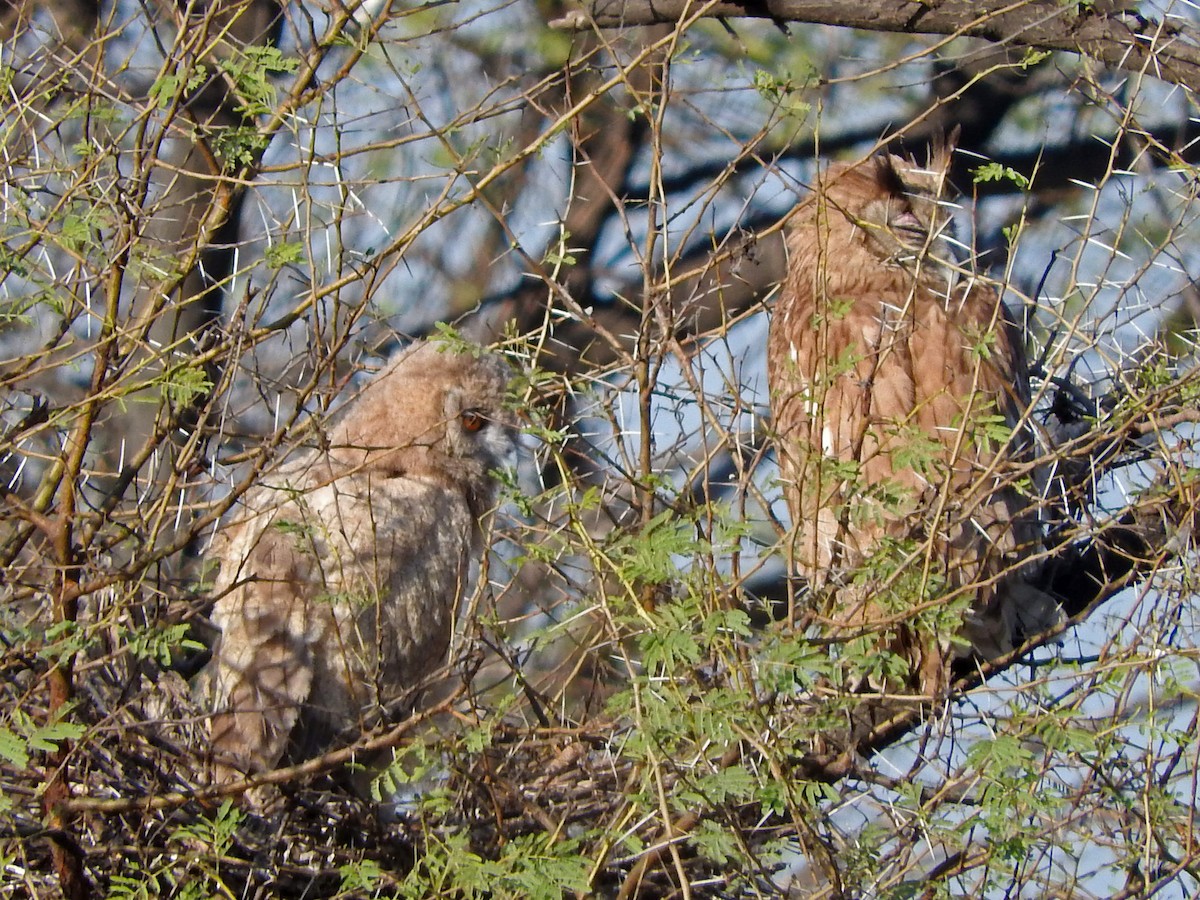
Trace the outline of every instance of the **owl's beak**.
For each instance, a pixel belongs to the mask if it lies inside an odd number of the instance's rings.
[[[918,217],[912,211],[905,211],[894,217],[889,223],[889,227],[896,236],[907,243],[923,246],[928,238],[928,232]]]
[[[514,426],[497,424],[488,428],[485,440],[487,451],[491,457],[496,469],[507,470],[518,470],[520,461],[522,449],[520,441],[520,433]]]

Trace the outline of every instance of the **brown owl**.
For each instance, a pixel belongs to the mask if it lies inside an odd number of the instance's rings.
[[[516,448],[515,418],[503,407],[510,371],[496,355],[459,352],[439,344],[419,342],[382,370],[348,405],[328,436],[328,448],[290,461],[245,495],[243,512],[218,536],[221,562],[213,620],[222,632],[208,673],[213,699],[210,735],[219,781],[312,757],[327,749],[339,732],[377,722],[384,708],[402,699],[443,663],[455,612],[466,585],[470,564],[481,552],[480,520],[495,503],[494,469],[511,460]]]
[[[768,376],[784,493],[794,525],[793,565],[822,600],[817,611],[833,635],[875,641],[893,653],[875,655],[882,668],[869,680],[892,689],[931,695],[944,686],[951,661],[969,655],[990,659],[1010,650],[1019,634],[1040,631],[1057,618],[1056,604],[1024,581],[1019,566],[1038,546],[1039,533],[1031,502],[1018,485],[1030,443],[1020,421],[1029,401],[1024,349],[996,291],[960,272],[944,242],[950,231],[946,180],[951,151],[940,147],[925,167],[893,155],[879,155],[857,165],[835,164],[818,175],[813,193],[792,212],[788,236],[789,266],[772,322],[768,350]]]

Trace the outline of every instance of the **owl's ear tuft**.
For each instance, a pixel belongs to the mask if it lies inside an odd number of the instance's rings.
[[[948,172],[951,166],[953,155],[957,148],[961,133],[961,125],[956,124],[949,132],[934,139],[930,149],[928,167],[934,171],[943,172]]]

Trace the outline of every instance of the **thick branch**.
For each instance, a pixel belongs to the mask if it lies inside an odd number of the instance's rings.
[[[846,3],[833,0],[756,0],[752,3],[716,2],[705,7],[704,16],[770,18],[778,22],[798,22],[890,32],[972,36],[1031,48],[1084,54],[1113,67],[1135,72],[1144,70],[1158,78],[1196,89],[1200,86],[1200,34],[1187,25],[1144,18],[1134,13],[1077,12],[1077,5],[1048,0],[1017,2],[1010,0],[943,0],[933,3],[898,0]],[[563,27],[620,27],[677,22],[684,14],[695,15],[698,4],[690,0],[591,0],[584,11],[555,23]]]

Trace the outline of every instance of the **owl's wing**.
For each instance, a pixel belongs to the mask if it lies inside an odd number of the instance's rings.
[[[226,547],[224,565],[231,569],[227,593],[218,601],[212,618],[222,631],[209,671],[214,711],[210,724],[210,736],[218,780],[228,780],[245,773],[274,768],[287,748],[289,737],[313,684],[314,615],[306,593],[310,592],[312,562],[274,518],[268,527],[255,527],[249,522],[236,527]]]
[[[210,665],[214,710],[210,728],[218,775],[223,779],[275,767],[289,747],[303,759],[321,754],[342,729],[368,724],[382,706],[404,696],[443,661],[457,601],[463,592],[476,529],[467,501],[438,481],[357,472],[296,491],[267,486],[254,491],[246,506],[266,511],[230,528],[219,589],[225,590],[212,615],[223,634]],[[276,509],[269,508],[285,490],[291,497]]]
[[[927,513],[936,514],[928,546],[945,581],[945,593],[972,598],[958,636],[979,659],[993,659],[1009,652],[1025,636],[1041,632],[1062,618],[1055,600],[1029,583],[1028,576],[1042,538],[1035,502],[1017,480],[1031,459],[1032,435],[1025,415],[1029,404],[1028,372],[1020,331],[994,289],[980,282],[961,285],[949,304],[936,294],[918,295],[917,324],[912,334],[917,417],[921,433],[941,436],[943,476]],[[951,647],[946,633],[929,634],[922,652],[935,661],[927,669],[931,674],[942,670],[935,662],[938,653],[948,661],[964,656],[964,646]]]
[[[1030,583],[1029,576],[1037,561],[1044,537],[1038,504],[1044,500],[1048,491],[1045,467],[1034,465],[1032,472],[1033,498],[1008,484],[995,491],[989,501],[1003,556],[1003,576],[989,600],[977,605],[974,617],[967,622],[966,635],[977,655],[989,660],[1012,650],[1022,640],[1061,623],[1064,613],[1055,599]],[[1013,434],[1000,451],[1008,462],[1030,463],[1036,454],[1036,437],[1027,415],[1031,400],[1028,363],[1024,348],[1022,328],[992,288],[979,284],[965,287],[961,309],[984,330],[990,328],[995,338],[986,359],[987,372],[997,411]]]

